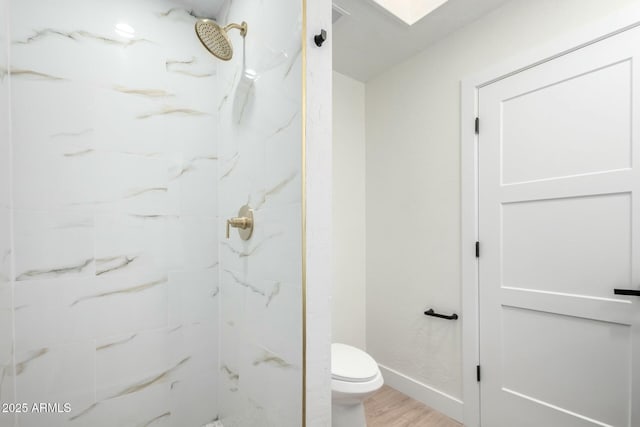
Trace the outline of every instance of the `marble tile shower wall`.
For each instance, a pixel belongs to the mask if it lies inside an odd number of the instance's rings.
[[[10,117],[9,94],[8,57],[8,0],[0,0],[0,402],[13,402],[14,385],[12,373],[13,357],[13,319],[11,273],[11,208],[10,143]],[[0,419],[0,426],[5,424],[13,426],[14,418],[12,414]]]
[[[222,23],[247,21],[248,32],[244,45],[238,32],[231,33],[236,56],[228,63],[221,63],[218,68],[221,94],[217,107],[220,119],[220,183],[219,187],[220,215],[222,219],[235,216],[240,206],[248,203],[255,211],[255,231],[250,240],[244,242],[233,229],[230,240],[224,239],[224,220],[220,224],[221,341],[220,348],[220,415],[225,427],[256,426],[299,427],[302,419],[302,372],[301,173],[302,98],[301,87],[301,1],[279,0],[264,2],[235,0],[224,5],[220,18]]]
[[[2,401],[71,403],[70,413],[18,414],[19,426],[202,426],[218,417],[218,243],[217,62],[201,46],[192,30],[196,18],[178,2],[167,0],[63,0],[57,1],[21,0],[11,2],[11,104],[12,124],[14,272],[15,363],[12,370],[2,369],[3,386],[15,380],[15,397],[11,395],[12,386],[2,388]],[[7,363],[5,294],[12,289],[1,284],[0,365]],[[7,190],[0,187],[0,242],[6,246]],[[1,159],[7,159],[5,105],[0,106]],[[0,68],[0,101],[6,96],[5,49],[1,49]],[[7,282],[6,247],[1,251],[0,280]],[[6,20],[6,0],[0,0],[0,20]],[[0,415],[0,425],[14,425],[9,416]]]

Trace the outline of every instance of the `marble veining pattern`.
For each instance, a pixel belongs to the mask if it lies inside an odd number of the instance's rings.
[[[141,89],[129,88],[121,86],[114,86],[114,90],[121,93],[125,94],[134,95],[152,98],[158,98],[173,97],[176,95],[161,89]]]
[[[254,366],[257,366],[261,364],[265,364],[269,365],[269,364],[282,369],[291,368],[294,366],[287,362],[285,360],[266,350],[263,350],[263,354],[259,357],[254,360],[253,363]]]
[[[173,115],[199,116],[208,114],[204,112],[188,108],[184,108],[176,107],[166,106],[157,111],[141,114],[136,117],[139,119],[145,119],[158,116]]]
[[[77,41],[83,38],[93,39],[108,44],[112,44],[118,46],[128,47],[138,43],[150,42],[149,40],[138,38],[122,39],[118,39],[97,34],[83,30],[79,30],[67,32],[51,28],[44,28],[46,29],[36,31],[31,35],[24,39],[20,40],[14,40],[13,44],[30,44],[51,36],[56,36],[70,39],[71,40]]]
[[[26,271],[20,274],[16,277],[16,281],[29,280],[38,277],[52,277],[65,275],[71,273],[77,272],[81,272],[93,263],[94,259],[90,258],[82,261],[76,265],[64,266],[48,269],[44,269],[40,270],[36,269]]]
[[[98,276],[121,269],[126,267],[137,259],[137,256],[122,255],[113,257],[101,258],[96,260],[96,275]]]
[[[199,62],[195,56],[188,59],[167,59],[165,62],[165,68],[167,72],[175,73],[197,78],[205,78],[214,77],[216,74],[215,70],[210,65],[206,65],[206,62]]]
[[[242,242],[234,231],[229,240],[224,238],[224,222],[220,224],[220,369],[220,420],[226,426],[299,426],[301,422],[302,347],[301,290],[301,79],[301,14],[300,5],[278,0],[265,5],[237,0],[227,1],[221,12],[221,22],[249,22],[249,32],[245,41],[233,34],[235,57],[218,67],[220,94],[216,103],[220,121],[218,154],[221,164],[219,179],[219,218],[233,217],[240,206],[247,203],[253,208],[256,227],[250,240]],[[243,52],[246,59],[247,72],[243,67]]]
[[[16,78],[20,78],[22,77],[37,80],[60,81],[64,81],[68,79],[33,70],[12,68],[10,71],[11,76]]]
[[[88,134],[95,131],[93,130],[95,129],[87,128],[89,129],[85,129],[75,132],[60,132],[53,134],[50,136],[52,139],[59,138],[80,137]]]
[[[14,371],[16,376],[22,374],[25,370],[30,362],[36,359],[45,355],[49,350],[48,348],[43,348],[41,349],[35,350],[29,353],[26,358],[17,363],[16,363]]]
[[[171,417],[171,412],[166,412],[164,413],[159,415],[155,417],[141,425],[141,427],[147,427],[154,424],[158,421],[166,417]]]
[[[204,18],[206,17],[197,16],[193,10],[188,10],[181,8],[180,8],[174,7],[176,8],[171,8],[164,12],[159,13],[158,15],[162,17],[169,17],[176,14],[184,15],[188,15],[193,18],[199,19],[200,18]]]
[[[118,392],[109,398],[114,398],[129,394],[134,393],[162,381],[166,381],[170,374],[176,370],[189,361],[190,357],[188,357],[178,362],[178,364],[156,375],[146,379],[140,382],[133,384]]]
[[[128,288],[121,289],[102,293],[95,295],[91,295],[79,298],[71,303],[71,307],[84,301],[116,295],[123,294],[127,294],[145,291],[146,290],[162,284],[167,283],[167,278],[162,279],[158,280]],[[100,271],[95,274],[99,275]]]
[[[125,344],[136,338],[137,334],[134,334],[124,339],[109,343],[101,345],[96,347],[96,351],[99,351],[111,348],[118,345]]]
[[[53,2],[0,0],[0,255],[0,396],[3,401],[70,402],[73,410],[67,414],[21,414],[16,418],[0,415],[0,426],[135,426],[200,426],[219,420],[218,384],[218,308],[220,291],[218,266],[218,127],[217,62],[203,49],[193,31],[196,15],[177,0],[101,1],[64,0]],[[4,246],[11,232],[15,235],[15,248]],[[124,35],[117,30],[129,26],[134,33]],[[12,48],[11,65],[7,59],[8,43]],[[12,214],[16,220],[12,232],[9,219]]]
[[[248,21],[250,30],[245,43],[235,31],[230,33],[236,54],[231,62],[219,62],[203,48],[192,30],[198,15],[177,0],[99,1],[62,0],[53,2],[0,0],[0,21],[9,32],[0,36],[0,163],[0,199],[0,397],[17,401],[69,401],[73,412],[63,415],[19,415],[17,420],[0,416],[0,425],[43,426],[73,425],[110,426],[266,426],[291,427],[300,426],[302,369],[301,268],[301,4],[282,0],[259,4],[245,0],[226,1],[217,18],[220,23]],[[252,240],[225,239],[224,222],[247,202],[255,209],[256,227]],[[1,247],[10,234],[14,234],[14,247]],[[7,47],[10,42],[12,64],[8,63]]]

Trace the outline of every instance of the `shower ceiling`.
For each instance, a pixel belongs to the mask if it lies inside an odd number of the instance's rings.
[[[334,4],[347,11],[349,15],[344,14],[333,26],[333,69],[361,81],[365,81],[418,53],[429,45],[496,8],[510,0],[450,0],[411,26],[392,15],[372,0],[333,0]]]

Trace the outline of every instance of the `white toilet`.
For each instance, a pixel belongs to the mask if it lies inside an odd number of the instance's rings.
[[[349,345],[335,343],[331,345],[332,379],[332,427],[366,427],[366,422],[363,401],[381,388],[384,382],[382,375],[375,360],[365,352]]]

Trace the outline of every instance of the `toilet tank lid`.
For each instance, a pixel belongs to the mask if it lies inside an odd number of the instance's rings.
[[[362,382],[369,381],[375,378],[379,371],[378,365],[372,357],[365,352],[357,348],[345,344],[333,343],[331,347],[331,357],[332,365],[331,369],[333,378],[343,381],[358,382]]]

